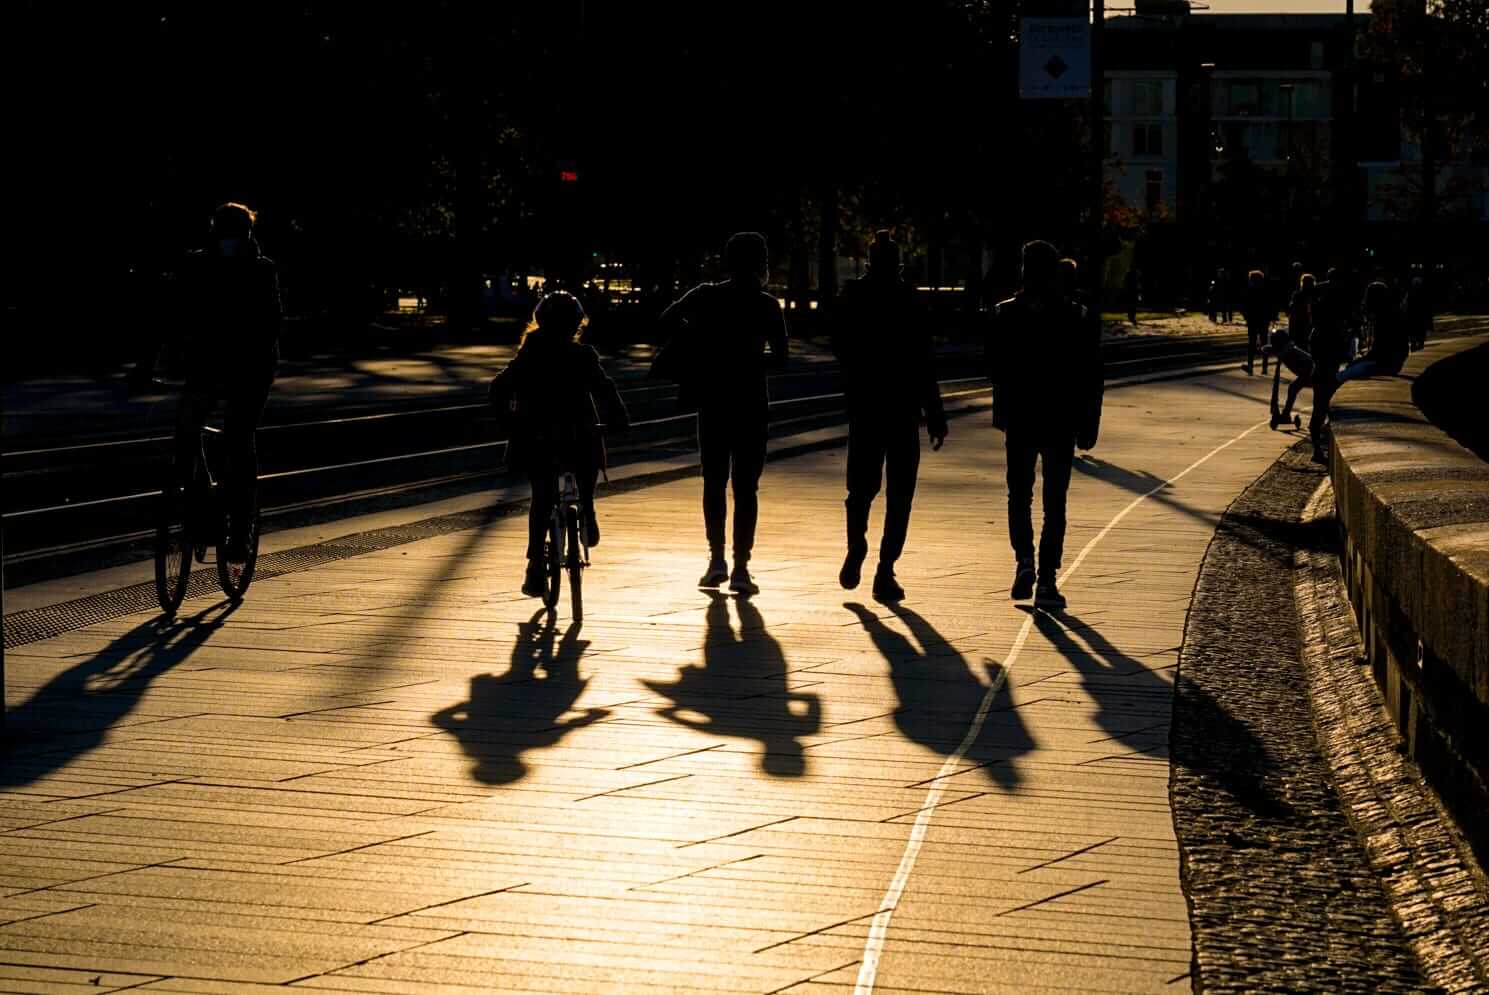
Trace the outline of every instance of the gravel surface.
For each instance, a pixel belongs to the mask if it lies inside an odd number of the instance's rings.
[[[1238,498],[1222,519],[1201,568],[1186,628],[1175,696],[1170,791],[1194,939],[1194,986],[1200,992],[1403,992],[1431,990],[1337,793],[1315,737],[1294,597],[1296,549],[1328,549],[1331,534],[1299,524],[1301,513],[1323,478],[1302,443],[1287,453]]]

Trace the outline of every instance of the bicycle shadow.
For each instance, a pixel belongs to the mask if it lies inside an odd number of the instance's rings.
[[[816,693],[792,692],[786,685],[787,663],[781,645],[769,635],[760,612],[747,597],[734,599],[710,590],[702,667],[690,664],[682,668],[675,683],[642,681],[652,691],[673,701],[657,713],[703,734],[759,740],[763,744],[762,769],[773,776],[793,777],[806,774],[807,764],[803,739],[821,729],[821,701]],[[732,600],[739,618],[738,634],[731,626],[728,608]]]
[[[1204,771],[1236,799],[1257,813],[1276,817],[1291,814],[1291,808],[1267,783],[1278,775],[1276,763],[1247,727],[1202,689],[1189,685],[1180,691],[1144,663],[1120,651],[1095,626],[1066,611],[1057,616],[1025,606],[1019,608],[1033,616],[1036,629],[1079,673],[1086,691],[1097,708],[1095,719],[1111,740],[1133,752],[1169,759],[1171,732],[1182,698],[1184,721],[1203,731],[1205,739],[1233,745],[1221,762],[1208,763]],[[1172,762],[1194,764],[1182,756]]]
[[[436,712],[429,722],[456,737],[466,755],[475,761],[472,778],[486,784],[509,784],[529,773],[523,753],[556,745],[568,732],[597,722],[611,713],[595,707],[566,720],[590,681],[579,677],[579,661],[590,642],[579,639],[581,623],[571,622],[558,638],[554,613],[545,608],[536,612],[530,621],[518,624],[518,637],[512,651],[509,669],[502,675],[485,674],[471,677],[469,701]]]
[[[88,659],[53,677],[30,697],[6,714],[6,760],[0,772],[0,789],[20,787],[42,779],[103,744],[110,730],[132,713],[153,681],[189,658],[224,624],[238,606],[226,599],[189,617],[153,618],[134,627]]]
[[[908,739],[947,757],[956,753],[972,725],[988,688],[999,679],[1000,664],[986,659],[987,683],[979,681],[968,661],[925,619],[904,605],[889,606],[891,613],[908,627],[910,636],[889,628],[880,617],[860,603],[850,602],[843,606],[856,615],[878,651],[891,666],[891,679],[900,704],[893,714],[897,726]],[[1023,779],[1014,761],[1036,746],[1014,702],[1009,682],[1004,679],[994,697],[983,726],[963,757],[1004,789],[1015,790]]]

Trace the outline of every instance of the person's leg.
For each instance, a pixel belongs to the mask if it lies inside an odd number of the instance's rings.
[[[600,469],[597,453],[583,460],[576,468],[576,480],[579,492],[586,546],[593,547],[599,544],[600,534],[595,507],[595,496]]]
[[[1295,402],[1298,395],[1305,385],[1305,377],[1298,376],[1291,381],[1287,391],[1284,409],[1281,416],[1283,420],[1287,420],[1291,417]]]
[[[1073,436],[1063,434],[1043,441],[1039,448],[1041,458],[1043,517],[1038,553],[1038,579],[1041,584],[1054,582],[1062,561],[1063,547],[1066,530],[1066,499],[1072,471],[1075,447]]]
[[[731,484],[734,503],[733,544],[732,553],[736,570],[748,563],[752,554],[758,518],[758,487],[765,463],[767,443],[767,414],[763,411],[756,415],[752,413],[736,421],[732,434],[732,463]]]
[[[1362,359],[1350,364],[1337,374],[1337,381],[1341,384],[1350,380],[1370,377],[1376,375],[1379,371],[1379,365],[1376,361],[1369,359]]]
[[[228,392],[224,422],[224,432],[228,461],[226,478],[230,527],[229,547],[237,556],[242,556],[256,505],[258,466],[256,454],[256,433],[273,379],[271,375],[233,385]]]
[[[1253,370],[1257,343],[1257,337],[1253,329],[1248,326],[1247,358],[1245,366],[1246,371],[1250,374]]]
[[[860,578],[862,564],[867,554],[867,531],[870,508],[881,487],[884,448],[882,434],[869,418],[850,419],[846,475],[847,496],[845,500],[847,550],[839,580],[844,589],[856,588]]]
[[[184,487],[190,480],[200,444],[199,433],[209,416],[214,403],[214,398],[210,389],[201,387],[188,382],[178,397],[177,421],[174,445],[173,474],[177,484]]]
[[[698,415],[698,429],[701,467],[703,480],[703,508],[706,536],[712,560],[722,561],[724,553],[724,537],[727,506],[726,492],[730,473],[730,440],[724,414],[700,411]]]
[[[1313,445],[1313,457],[1315,462],[1324,462],[1324,439],[1328,418],[1330,404],[1337,382],[1335,375],[1330,369],[1320,369],[1314,383],[1314,402],[1309,424],[1310,437]]]
[[[1038,449],[1025,433],[1010,431],[1005,435],[1006,475],[1008,494],[1008,523],[1010,542],[1018,562],[1033,564],[1035,557],[1032,517],[1032,498]]]
[[[557,497],[557,482],[555,474],[550,467],[535,468],[528,473],[531,494],[528,518],[529,533],[526,554],[530,562],[542,563],[550,516]]]
[[[886,441],[886,501],[884,530],[879,553],[880,569],[891,568],[901,555],[905,544],[917,480],[920,457],[920,440],[918,420],[908,420],[902,425],[895,426]]]

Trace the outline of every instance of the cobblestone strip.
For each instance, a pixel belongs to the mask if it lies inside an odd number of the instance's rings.
[[[1186,624],[1175,694],[1170,794],[1193,937],[1193,979],[1196,992],[1403,992],[1424,990],[1425,980],[1330,779],[1330,770],[1316,743],[1307,695],[1294,598],[1295,548],[1319,541],[1319,533],[1302,528],[1299,515],[1323,477],[1301,445],[1285,454],[1238,498],[1223,517],[1202,563]]]
[[[1339,794],[1417,958],[1431,983],[1446,992],[1489,992],[1489,889],[1466,847],[1412,763],[1398,749],[1400,739],[1365,663],[1363,649],[1336,555],[1304,547],[1295,551],[1297,611],[1301,627],[1303,660],[1314,711],[1315,728]],[[1335,527],[1332,489],[1325,481],[1303,513],[1303,522],[1330,533]]]

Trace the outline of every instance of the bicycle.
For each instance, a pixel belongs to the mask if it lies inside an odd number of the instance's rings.
[[[582,621],[582,570],[589,566],[588,549],[584,542],[581,505],[577,479],[572,471],[560,470],[558,477],[558,497],[551,512],[544,547],[544,565],[546,581],[542,601],[549,610],[555,609],[560,596],[562,570],[568,569],[573,621]]]
[[[241,601],[253,579],[258,552],[260,525],[259,510],[255,502],[247,532],[247,553],[242,561],[230,560],[227,554],[231,523],[226,504],[226,488],[217,469],[222,465],[222,429],[205,425],[200,429],[198,447],[189,479],[183,492],[174,476],[174,467],[167,472],[172,475],[162,489],[158,512],[155,551],[155,577],[158,602],[167,616],[173,615],[187,594],[193,560],[204,565],[209,546],[214,547],[218,580],[223,591],[234,604]]]

